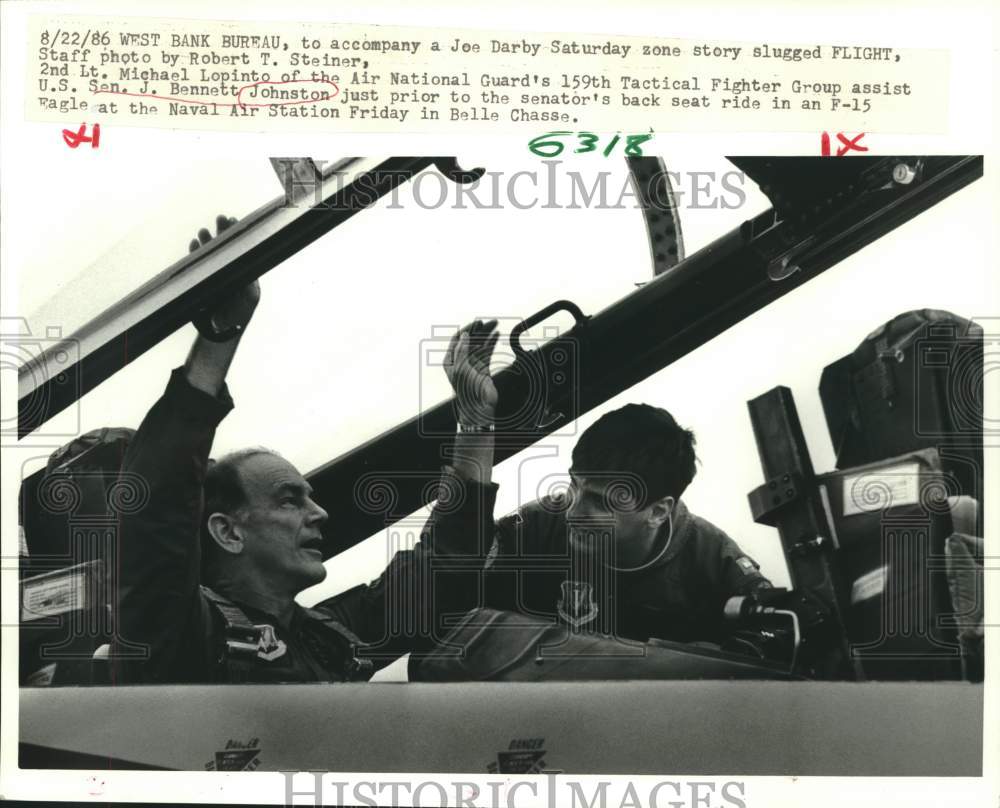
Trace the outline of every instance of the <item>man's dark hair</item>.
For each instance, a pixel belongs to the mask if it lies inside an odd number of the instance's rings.
[[[680,427],[668,411],[645,404],[629,404],[601,417],[581,435],[572,453],[572,471],[581,475],[622,473],[638,477],[645,489],[642,507],[666,496],[680,497],[696,474],[695,438],[693,432]]]
[[[201,578],[203,583],[210,584],[215,578],[218,572],[219,549],[208,530],[208,517],[215,512],[232,514],[248,504],[247,496],[239,471],[241,464],[250,457],[262,454],[278,455],[278,453],[263,447],[252,447],[228,453],[218,460],[209,460],[203,487],[204,501],[201,523]]]

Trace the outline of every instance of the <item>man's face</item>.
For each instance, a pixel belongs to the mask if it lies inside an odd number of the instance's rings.
[[[313,490],[295,467],[279,456],[263,453],[250,456],[240,464],[239,472],[248,502],[235,519],[244,543],[243,553],[263,578],[276,586],[296,592],[324,580],[326,574],[321,549],[322,536],[319,530],[329,515],[310,498]]]
[[[610,474],[584,476],[571,471],[570,504],[566,512],[570,545],[573,551],[596,556],[601,565],[623,569],[638,568],[649,558],[655,543],[658,527],[650,521],[651,506],[642,507],[641,493],[628,479]]]

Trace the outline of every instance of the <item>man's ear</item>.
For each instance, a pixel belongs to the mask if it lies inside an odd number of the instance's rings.
[[[650,525],[654,527],[658,527],[664,523],[672,514],[675,503],[674,497],[668,495],[650,504],[649,509],[650,511],[648,520]]]
[[[240,554],[243,550],[243,540],[232,516],[219,512],[215,512],[208,517],[207,524],[208,532],[219,547],[230,554]]]

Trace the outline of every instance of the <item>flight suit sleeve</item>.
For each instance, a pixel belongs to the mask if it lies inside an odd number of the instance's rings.
[[[493,543],[495,529],[493,513],[499,487],[495,482],[485,485],[467,480],[449,467],[445,467],[441,478],[437,500],[423,531],[422,540],[437,559],[457,559],[478,558],[482,564]]]
[[[123,462],[123,472],[139,482],[144,503],[121,518],[118,566],[117,635],[123,644],[145,646],[149,657],[141,664],[120,665],[125,679],[138,677],[145,681],[184,681],[198,676],[185,676],[184,665],[195,666],[205,659],[205,606],[200,594],[200,523],[203,505],[203,485],[216,427],[234,405],[225,387],[216,398],[190,385],[181,367],[174,371],[163,395],[147,414],[129,446]]]
[[[496,484],[482,485],[463,480],[448,466],[442,473],[436,504],[421,531],[419,540],[412,548],[397,551],[379,578],[369,584],[355,587],[314,607],[325,611],[354,632],[368,645],[362,653],[379,668],[405,653],[418,653],[429,650],[446,636],[453,622],[466,612],[480,604],[484,558],[494,535],[492,515],[497,489]],[[395,535],[405,535],[406,527],[398,524],[387,528],[385,539],[393,543]]]
[[[519,528],[523,521],[523,516],[519,511],[503,516],[494,523],[492,540],[485,561],[485,567],[494,568],[498,559],[516,555],[518,551],[518,538]]]
[[[690,540],[694,555],[694,583],[701,592],[701,599],[713,612],[718,609],[720,615],[726,601],[733,596],[750,594],[758,589],[770,587],[772,583],[761,573],[758,563],[747,555],[729,535],[705,519],[691,515],[689,524],[692,535]]]
[[[744,552],[735,541],[725,534],[721,534],[713,563],[718,564],[718,576],[719,591],[723,602],[730,597],[738,595],[747,595],[759,589],[771,587],[771,582],[761,573],[759,564]]]

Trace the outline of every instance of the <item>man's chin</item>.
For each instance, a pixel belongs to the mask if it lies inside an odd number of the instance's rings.
[[[315,561],[304,565],[301,569],[301,576],[303,580],[303,588],[316,585],[323,582],[327,576],[328,572],[322,561]]]

